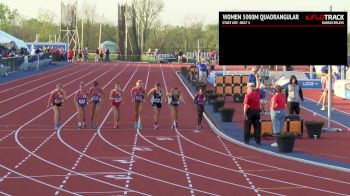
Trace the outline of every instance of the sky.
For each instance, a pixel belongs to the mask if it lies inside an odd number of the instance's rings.
[[[164,9],[160,15],[160,19],[163,23],[175,25],[182,25],[186,18],[195,18],[205,23],[205,24],[218,22],[218,11],[242,11],[246,10],[261,11],[329,11],[332,4],[333,11],[345,11],[350,12],[350,0],[217,0],[213,1],[209,0],[163,0],[164,4]],[[60,0],[0,0],[1,1],[13,9],[17,9],[20,13],[22,15],[26,17],[36,17],[41,10],[48,10],[53,12],[59,22],[60,10]],[[96,5],[97,12],[102,15],[102,12],[109,22],[117,21],[117,7],[118,3],[125,3],[127,0],[78,0],[78,7],[85,2],[89,4]],[[69,2],[69,0],[63,0],[63,2]],[[132,0],[128,0],[129,4]]]

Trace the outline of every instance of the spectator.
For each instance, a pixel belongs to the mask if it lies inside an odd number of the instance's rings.
[[[328,68],[323,72],[322,73],[322,78],[321,80],[323,92],[321,96],[322,100],[322,106],[321,110],[324,111],[325,109],[326,100],[328,100],[328,94],[329,90],[328,85],[329,78],[328,73]],[[331,83],[332,83],[331,87],[331,91],[334,92],[333,90],[334,88],[334,83],[336,79],[336,78],[333,73],[331,76]],[[333,95],[332,98],[333,100]],[[332,109],[333,111],[333,106]]]
[[[100,59],[98,60],[103,61],[104,54],[104,50],[102,47],[99,51],[99,55]]]
[[[154,52],[153,56],[157,61],[158,53],[158,48],[156,48]]]
[[[98,62],[99,60],[99,48],[97,48],[95,54],[95,62]]]
[[[260,96],[260,88],[259,90],[260,84],[258,80],[257,85],[257,86],[253,83],[248,83],[248,90],[246,96],[245,94],[244,103],[244,118],[245,116],[244,123],[244,140],[245,144],[249,144],[250,136],[251,125],[253,125],[254,129],[254,134],[255,142],[259,145],[260,145],[261,137],[260,112],[261,108],[259,100]]]
[[[178,55],[178,63],[181,64],[182,64],[183,53],[182,50],[179,50]]]
[[[64,50],[61,46],[60,51],[60,61],[64,61],[65,60],[64,57]]]
[[[256,67],[252,68],[252,70],[253,73],[248,76],[248,83],[254,83],[252,84],[257,85],[257,81],[260,81],[260,77],[258,73],[258,69],[259,68]],[[266,95],[265,91],[261,89],[263,87],[259,86],[260,90],[259,91],[260,93],[259,98],[260,96],[260,101],[262,108],[261,106],[262,112],[266,113],[265,112],[265,106],[266,102],[267,102],[265,98],[266,96]]]
[[[271,100],[270,105],[270,109],[271,119],[273,127],[273,133],[275,134],[279,134],[283,131],[284,123],[286,115],[285,110],[284,110],[286,106],[286,99],[284,95],[282,94],[282,90],[280,86],[278,85],[276,85],[274,89],[275,91],[275,93]],[[270,146],[277,146],[277,143],[275,142]]]
[[[300,102],[303,101],[304,101],[302,89],[300,85],[298,83],[296,76],[292,75],[290,78],[290,81],[286,89],[285,88],[285,93],[289,114],[299,114],[300,112]]]
[[[201,82],[206,83],[207,73],[208,70],[207,65],[204,58],[202,58],[200,63],[198,64],[199,76],[199,82]]]
[[[73,62],[72,57],[73,59],[73,51],[70,49],[69,49],[67,54],[68,58],[68,62]]]
[[[109,49],[106,48],[105,51],[105,61],[108,62],[110,61],[109,57],[110,53]]]

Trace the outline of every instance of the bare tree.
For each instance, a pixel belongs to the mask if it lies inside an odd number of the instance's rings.
[[[147,40],[148,39],[151,27],[155,20],[157,18],[164,7],[164,4],[162,0],[133,0],[132,3],[131,9],[132,17],[136,19],[134,27],[132,28],[136,28],[133,30],[135,35],[139,35],[136,37],[142,37],[141,45],[143,45]],[[135,29],[138,28],[140,29]]]

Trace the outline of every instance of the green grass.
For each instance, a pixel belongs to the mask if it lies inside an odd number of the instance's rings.
[[[152,56],[142,55],[141,57],[141,61],[144,62],[154,62],[159,61],[157,59]]]
[[[116,54],[110,54],[109,59],[110,57],[110,61],[117,61],[118,55]],[[88,58],[89,61],[94,61],[95,59],[95,53],[89,53]]]

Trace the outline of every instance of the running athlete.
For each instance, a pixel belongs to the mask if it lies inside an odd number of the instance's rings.
[[[194,97],[194,102],[197,108],[198,118],[198,120],[197,129],[201,129],[202,128],[201,121],[202,123],[204,108],[207,97],[206,93],[204,92],[202,88],[200,88],[195,98]]]
[[[153,107],[154,113],[153,117],[154,123],[154,128],[155,130],[159,128],[159,124],[158,126],[160,112],[161,106],[162,108],[163,91],[159,82],[156,82],[154,88],[153,88],[148,92],[147,99],[150,100],[151,98],[152,109]]]
[[[145,96],[146,92],[144,88],[143,87],[141,79],[136,82],[136,86],[132,88],[131,92],[132,102],[134,102],[135,114],[135,123],[134,128],[138,129],[142,129],[141,123],[142,117],[143,104],[145,101]]]
[[[67,99],[66,93],[63,89],[63,85],[59,83],[56,85],[56,89],[53,90],[50,95],[47,108],[52,107],[54,112],[54,129],[57,130],[60,128],[61,118],[61,109],[63,101]]]
[[[114,89],[111,90],[109,98],[111,101],[112,108],[113,112],[114,122],[114,127],[115,129],[119,128],[120,113],[119,109],[121,105],[122,97],[123,93],[119,83],[115,83]]]
[[[97,80],[93,82],[93,87],[91,87],[89,91],[89,95],[92,105],[91,122],[91,128],[98,128],[97,121],[98,123],[98,117],[100,109],[102,102],[102,97],[104,96],[104,92],[103,91],[98,84]]]
[[[88,93],[84,82],[81,82],[79,91],[76,94],[74,100],[75,105],[76,105],[78,120],[78,127],[79,129],[84,128],[86,128],[86,122],[85,118],[86,114],[86,106],[88,103]]]
[[[172,129],[177,128],[178,128],[178,117],[179,105],[180,101],[184,103],[184,101],[182,97],[181,93],[177,87],[175,87],[167,94],[166,99],[168,100],[168,104],[170,105],[171,116],[171,120],[172,124],[171,127]]]

